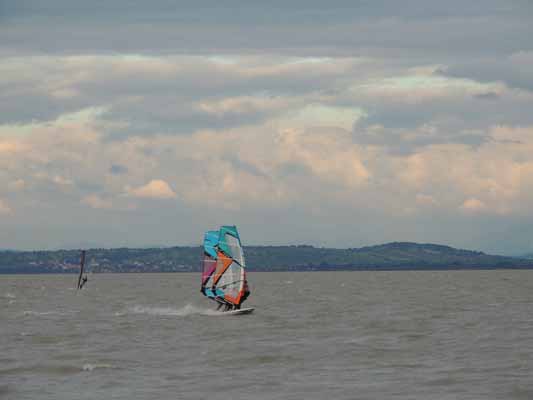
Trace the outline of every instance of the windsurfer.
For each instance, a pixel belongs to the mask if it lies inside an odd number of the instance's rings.
[[[82,289],[85,284],[86,283],[88,279],[87,276],[84,276],[82,279],[81,283],[80,281],[80,285],[79,289]]]
[[[217,311],[228,312],[240,310],[242,302],[251,294],[246,279],[245,266],[242,247],[236,226],[223,226],[217,231],[208,231],[204,236],[204,253],[202,273],[202,282],[201,291],[203,295],[217,302]]]

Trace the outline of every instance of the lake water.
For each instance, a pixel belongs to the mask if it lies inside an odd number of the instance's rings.
[[[388,272],[249,273],[252,293],[245,305],[257,308],[252,315],[222,317],[199,291],[199,274],[93,274],[82,291],[73,290],[77,277],[73,275],[0,276],[0,399],[307,399],[533,399],[533,271],[406,271]]]

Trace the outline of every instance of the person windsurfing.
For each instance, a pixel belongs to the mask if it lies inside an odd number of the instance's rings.
[[[235,225],[229,225],[219,227],[219,230],[207,231],[204,236],[202,269],[201,282],[201,293],[208,298],[217,303],[217,310],[226,311],[240,310],[242,302],[246,300],[250,293],[246,277],[245,268],[245,260],[239,234]],[[247,308],[241,313],[249,313],[253,311],[253,308]]]
[[[80,267],[80,271],[78,279],[77,289],[79,290],[83,288],[83,287],[87,281],[88,280],[87,275],[83,276],[85,264],[85,261],[86,251],[84,250],[81,251]]]

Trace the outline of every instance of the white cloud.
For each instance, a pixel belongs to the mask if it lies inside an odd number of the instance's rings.
[[[531,102],[530,94],[513,91],[500,82],[481,83],[474,80],[439,76],[436,67],[429,64],[396,63],[392,60],[271,56],[160,56],[96,55],[92,56],[22,57],[0,66],[0,83],[9,88],[11,98],[22,103],[41,95],[44,112],[51,109],[52,117],[32,118],[36,105],[15,108],[30,112],[18,122],[0,123],[0,197],[7,189],[9,203],[40,210],[50,204],[61,204],[62,211],[73,213],[82,204],[92,208],[119,210],[137,208],[125,218],[138,218],[150,205],[135,198],[180,199],[179,205],[193,215],[199,207],[216,215],[222,211],[240,217],[274,212],[283,219],[298,215],[300,227],[306,227],[310,218],[328,222],[371,210],[382,217],[417,218],[429,213],[436,215],[479,213],[507,216],[531,215],[533,200],[533,124],[517,123],[509,112],[513,105]],[[381,118],[383,113],[408,120],[405,124]],[[508,119],[505,124],[489,123],[490,117]],[[469,135],[480,139],[469,142],[454,139]],[[476,99],[476,95],[493,94],[494,98]],[[165,207],[175,207],[178,202],[166,202]],[[118,165],[122,173],[110,172]]]
[[[506,86],[502,83],[497,82],[487,83],[482,83],[468,79],[454,78],[437,75],[434,68],[417,68],[410,71],[404,75],[382,78],[376,78],[360,83],[354,85],[349,89],[353,96],[357,98],[375,98],[389,101],[393,99],[414,105],[437,99],[452,98],[464,98],[488,93],[501,94],[506,90]]]
[[[280,162],[285,163],[296,162],[306,167],[318,177],[333,183],[339,183],[351,187],[355,187],[367,181],[370,176],[370,172],[362,162],[361,150],[351,142],[351,133],[341,130],[322,130],[311,132],[298,129],[286,129],[278,133],[277,142]]]
[[[273,122],[283,129],[284,128],[303,129],[317,127],[336,127],[351,131],[355,123],[366,116],[365,110],[355,107],[350,107],[330,106],[323,104],[311,104],[291,110]]]
[[[87,205],[92,208],[97,209],[108,209],[112,208],[112,201],[109,199],[105,199],[95,194],[90,194],[92,195],[85,196],[81,201],[81,203]]]
[[[467,212],[472,213],[477,213],[485,211],[487,207],[481,200],[474,198],[470,198],[466,200],[465,200],[461,206],[461,209]]]
[[[167,199],[176,198],[176,194],[169,185],[168,183],[163,180],[159,179],[152,180],[145,185],[135,188],[128,189],[127,193],[132,196],[142,198]]]
[[[197,103],[196,107],[203,112],[220,117],[227,115],[244,115],[252,113],[277,112],[283,111],[292,106],[298,100],[285,97],[268,97],[260,94],[256,96],[247,96],[229,97],[218,100],[205,100]]]
[[[19,140],[15,139],[7,139],[1,140],[1,137],[0,139],[0,154],[12,154],[19,153],[23,151],[24,151],[24,146]]]
[[[51,178],[52,182],[56,183],[58,185],[62,186],[66,186],[73,185],[74,182],[70,179],[57,175],[56,175]]]
[[[437,200],[434,197],[430,195],[424,194],[419,193],[418,195],[417,193],[415,200],[418,205],[425,206],[434,206],[438,204]]]

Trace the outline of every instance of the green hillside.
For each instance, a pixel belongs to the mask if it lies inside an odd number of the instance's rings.
[[[342,249],[320,248],[305,245],[295,246],[253,246],[245,247],[247,266],[250,271],[288,271],[331,270],[360,270],[375,269],[390,270],[413,269],[476,269],[507,268],[533,268],[533,260],[490,255],[480,252],[457,249],[451,247],[433,244],[423,244],[404,242],[395,242],[381,245],[358,248]],[[186,272],[199,271],[203,252],[202,247],[180,247],[137,249],[126,248],[106,249],[87,249],[87,265],[89,271],[98,272]],[[0,273],[71,273],[79,271],[79,250],[60,250],[56,251],[0,251]]]

